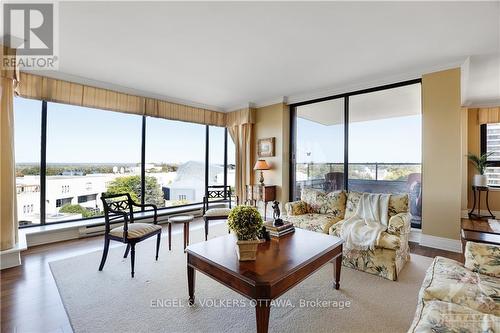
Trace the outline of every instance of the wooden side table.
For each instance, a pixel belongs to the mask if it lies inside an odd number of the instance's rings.
[[[194,216],[192,215],[179,215],[177,216],[173,216],[169,217],[168,222],[169,222],[168,227],[168,234],[169,252],[171,249],[171,241],[172,227],[172,223],[183,223],[184,248],[184,251],[189,244],[189,226],[190,222],[194,220]]]
[[[272,202],[272,201],[276,200],[276,185],[265,185],[258,184],[254,185],[246,185],[246,198],[245,203],[251,205],[256,206],[257,202],[264,202],[264,221],[267,217],[267,206],[268,202]]]
[[[489,207],[489,187],[487,186],[477,186],[473,185],[472,188],[474,199],[473,207],[469,213],[469,218],[474,219],[481,219],[488,218],[495,219],[495,217],[492,213]],[[489,213],[489,215],[481,215],[481,192],[486,192],[486,207]],[[477,213],[473,213],[476,208],[476,202],[477,204]],[[476,195],[477,192],[477,197]]]
[[[467,241],[474,241],[472,242],[491,244],[500,245],[500,233],[493,230],[490,226],[488,221],[480,220],[462,219],[461,224],[461,233],[462,253],[465,254],[465,246]]]

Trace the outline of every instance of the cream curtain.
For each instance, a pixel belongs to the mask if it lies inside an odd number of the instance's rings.
[[[170,102],[161,100],[132,95],[109,90],[51,78],[21,72],[18,89],[16,91],[19,96],[32,99],[43,100],[74,105],[101,109],[139,115],[145,115],[160,118],[190,122],[218,126],[226,126],[226,119],[224,113]]]
[[[0,103],[0,116],[1,120],[0,129],[1,146],[0,177],[0,237],[1,239],[0,250],[5,250],[14,247],[17,241],[18,224],[17,217],[16,192],[15,164],[14,147],[14,124],[13,101],[14,89],[17,82],[17,74],[16,70],[4,66],[4,59],[11,57],[15,57],[15,51],[2,45],[1,70]]]
[[[228,131],[235,145],[235,160],[236,164],[235,177],[235,182],[236,194],[242,203],[246,196],[245,189],[247,185],[253,184],[253,178],[254,174],[253,170],[254,144],[254,133],[255,111],[256,110],[248,108],[248,109],[239,110],[234,112],[228,113],[226,118]]]
[[[481,126],[483,124],[494,123],[500,123],[500,107],[494,107],[492,108],[479,108],[478,111],[478,122]]]

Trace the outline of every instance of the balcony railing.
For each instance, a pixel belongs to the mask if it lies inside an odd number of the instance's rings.
[[[373,193],[408,193],[410,197],[410,210],[413,216],[412,221],[412,225],[419,227],[421,218],[421,163],[376,163],[349,163],[348,180],[348,186],[349,190],[353,191]],[[343,171],[344,167],[344,163],[314,163],[297,163],[295,176],[294,199],[296,200],[300,198],[300,193],[303,188],[312,188],[325,191],[329,191],[343,188],[344,178]]]

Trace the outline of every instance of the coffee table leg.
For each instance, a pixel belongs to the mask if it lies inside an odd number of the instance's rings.
[[[340,254],[340,255],[336,257],[334,265],[334,271],[335,277],[334,286],[337,291],[340,287],[340,280],[342,261],[342,254]]]
[[[193,267],[189,266],[187,268],[188,282],[189,302],[190,306],[194,304],[195,295],[194,297],[195,289],[195,270]]]
[[[267,333],[268,331],[269,320],[270,314],[270,301],[257,301],[256,308],[256,317],[257,333]]]
[[[187,232],[188,234],[187,227],[187,223],[184,223],[183,233],[184,239],[184,252],[187,246]]]

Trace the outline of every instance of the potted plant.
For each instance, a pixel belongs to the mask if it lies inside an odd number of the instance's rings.
[[[494,153],[492,152],[488,153],[485,153],[478,156],[474,154],[470,153],[467,156],[469,160],[475,167],[479,173],[479,174],[474,175],[473,181],[473,185],[478,186],[484,187],[488,185],[488,180],[487,175],[484,174],[486,169],[492,163],[487,160],[489,156],[490,156]]]
[[[238,240],[237,243],[237,252],[239,260],[242,261],[255,260],[257,251],[257,247],[259,242],[258,237],[260,231],[263,225],[263,221],[261,215],[255,207],[242,205],[232,209],[228,217],[228,226],[236,235]]]

